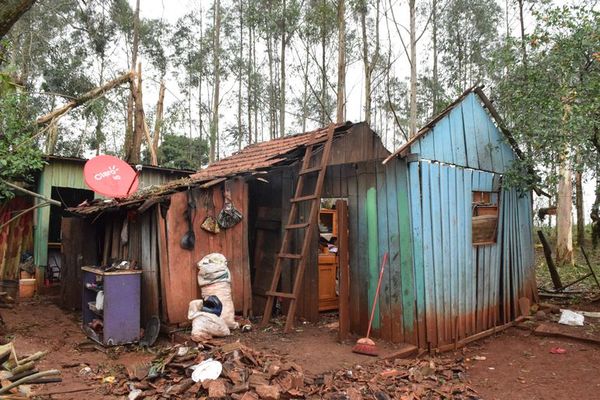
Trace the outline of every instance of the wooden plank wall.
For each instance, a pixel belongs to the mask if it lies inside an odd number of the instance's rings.
[[[417,339],[409,342],[417,344],[422,348],[435,347],[453,342],[514,319],[518,314],[518,298],[523,296],[533,298],[535,293],[531,201],[530,194],[519,194],[516,189],[503,190],[491,198],[500,205],[497,244],[473,247],[471,238],[472,209],[472,191],[493,191],[494,174],[435,162],[421,161],[408,163],[408,169],[414,260],[414,275],[416,303]]]
[[[7,280],[12,280],[19,279],[19,267],[21,254],[26,251],[33,252],[33,212],[29,212],[14,220],[0,230],[0,279]],[[0,204],[0,225],[7,222],[21,211],[27,209],[33,205],[31,197],[18,196],[8,201]]]
[[[432,128],[432,130],[414,143],[410,148],[410,152],[419,154],[421,159],[435,161],[492,172],[502,173],[506,171],[515,157],[513,151],[475,93],[471,93]]]
[[[88,220],[76,217],[69,218],[62,218],[61,224],[62,246],[61,295],[61,299],[60,303],[63,308],[70,310],[77,310],[81,309],[82,301],[82,275],[81,267],[97,264],[97,253],[96,227],[90,224]]]
[[[389,261],[387,265],[378,302],[378,308],[374,322],[374,335],[397,342],[413,341],[416,336],[414,276],[410,221],[409,194],[406,188],[408,181],[406,162],[399,160],[394,160],[385,166],[378,161],[339,165],[328,167],[322,197],[339,197],[347,199],[349,216],[350,312],[350,331],[362,335],[366,333],[371,307],[373,302],[382,259],[385,252],[389,252]],[[303,282],[303,298],[299,302],[298,315],[309,320],[318,319],[318,303],[315,295],[318,291],[318,273],[316,255],[309,260]]]
[[[241,178],[235,178],[207,190],[192,189],[196,205],[196,212],[193,224],[196,240],[194,250],[181,249],[180,240],[188,229],[184,214],[187,207],[187,192],[180,192],[171,196],[171,202],[166,219],[166,227],[168,262],[168,272],[162,276],[164,289],[162,295],[166,313],[166,322],[173,324],[187,322],[187,310],[190,301],[200,296],[200,291],[197,285],[197,262],[206,255],[215,252],[222,253],[227,259],[232,278],[232,294],[236,311],[249,315],[252,306],[251,282],[249,265],[248,236],[248,184]],[[215,234],[204,231],[201,226],[206,216],[211,215],[216,217],[223,206],[223,190],[228,190],[231,194],[234,206],[245,216],[240,224]]]

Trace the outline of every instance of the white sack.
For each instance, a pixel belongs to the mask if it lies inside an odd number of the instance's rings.
[[[191,339],[196,342],[200,342],[211,339],[213,337],[221,337],[230,335],[230,331],[224,320],[214,314],[200,311],[203,304],[203,300],[194,300],[190,302],[188,310],[188,319],[192,319],[192,326]]]
[[[197,263],[198,271],[198,284],[201,288],[207,285],[218,282],[230,282],[230,272],[227,266],[227,259],[221,253],[211,253],[204,257]]]
[[[235,329],[239,328],[239,324],[235,320],[235,309],[231,293],[231,284],[228,282],[218,282],[207,286],[201,287],[202,297],[205,298],[211,295],[217,296],[222,304],[222,310],[220,318],[224,320],[229,329]]]

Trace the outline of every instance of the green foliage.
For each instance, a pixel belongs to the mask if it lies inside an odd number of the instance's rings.
[[[0,134],[0,202],[13,197],[13,192],[5,185],[1,181],[32,181],[35,172],[43,167],[42,155],[35,142],[31,137],[34,129],[30,123],[29,100],[27,96],[13,90],[0,92]]]
[[[206,165],[208,161],[208,145],[207,141],[199,138],[190,139],[189,137],[171,134],[163,136],[163,140],[158,150],[159,165],[166,167],[186,169],[199,170],[201,166]]]
[[[522,144],[527,155],[526,160],[517,164],[509,176],[513,183],[530,187],[535,181],[521,172],[527,167],[536,167],[544,187],[553,193],[558,177],[555,171],[562,157],[566,157],[576,169],[590,168],[596,170],[600,162],[600,56],[598,45],[600,41],[600,12],[587,8],[572,6],[558,8],[548,8],[537,14],[538,28],[529,38],[529,50],[526,64],[520,63],[521,56],[517,42],[509,42],[496,58],[504,65],[515,65],[506,78],[500,82],[496,89],[500,107],[518,142]]]
[[[448,2],[441,16],[440,26],[438,30],[441,58],[441,63],[444,68],[444,73],[439,75],[444,79],[446,85],[457,94],[477,82],[481,82],[487,75],[487,61],[497,41],[499,17],[502,13],[495,0],[456,0]]]

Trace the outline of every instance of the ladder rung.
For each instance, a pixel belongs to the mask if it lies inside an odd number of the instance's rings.
[[[270,291],[266,291],[265,293],[267,296],[280,297],[294,299],[296,299],[296,297],[293,293],[277,292]]]
[[[289,230],[296,229],[300,229],[308,227],[310,225],[307,221],[307,223],[303,223],[287,225],[285,228],[285,229]]]
[[[300,202],[314,200],[315,200],[319,198],[315,195],[306,195],[308,196],[303,196],[295,198],[290,199],[290,202]]]
[[[278,257],[282,258],[295,259],[300,259],[303,257],[299,254],[284,253],[280,253],[279,252]]]
[[[315,172],[321,171],[322,169],[322,167],[320,166],[316,167],[315,167],[302,170],[299,173],[299,175],[303,175],[308,174]]]

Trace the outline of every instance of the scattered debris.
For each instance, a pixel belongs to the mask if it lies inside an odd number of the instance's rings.
[[[567,353],[567,350],[563,348],[559,347],[552,347],[549,352],[553,354],[563,354]]]
[[[564,309],[566,310],[562,310],[561,316],[559,321],[557,322],[560,324],[574,326],[583,326],[584,322],[584,316],[578,313],[568,310]]]
[[[365,365],[356,365],[350,369],[346,368],[317,375],[309,375],[297,364],[279,355],[257,351],[239,342],[226,343],[209,341],[204,344],[204,349],[191,348],[179,345],[161,350],[148,366],[150,374],[136,374],[123,368],[113,383],[104,383],[108,393],[133,399],[177,397],[186,399],[207,396],[211,398],[230,398],[238,400],[304,398],[349,399],[375,398],[380,399],[416,398],[440,399],[444,398],[463,399],[478,398],[477,394],[470,386],[466,378],[466,368],[462,357],[457,359],[443,358],[378,360]]]

